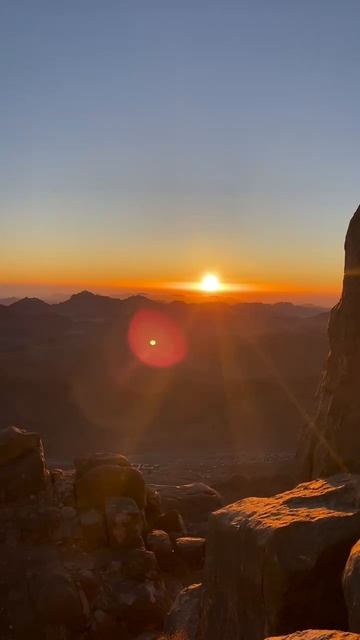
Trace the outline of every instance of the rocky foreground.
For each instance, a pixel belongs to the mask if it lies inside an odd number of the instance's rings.
[[[149,632],[144,638],[158,638],[176,595],[186,586],[200,580],[204,557],[205,541],[201,536],[188,536],[186,521],[194,513],[193,527],[203,527],[210,512],[221,506],[221,499],[216,491],[201,483],[172,488],[164,486],[164,504],[175,501],[179,508],[165,510],[162,505],[161,488],[146,485],[142,474],[122,455],[96,455],[76,460],[73,470],[47,469],[39,435],[12,427],[0,432],[0,475],[1,479],[0,534],[0,637],[4,640],[27,638],[91,639],[136,638],[140,633]]]
[[[303,640],[360,638],[360,581],[360,475],[345,474],[301,484],[286,492],[266,497],[248,497],[227,506],[218,491],[200,482],[179,486],[146,484],[142,473],[122,455],[97,454],[75,460],[72,470],[47,469],[39,435],[12,427],[0,432],[0,474],[2,481],[0,516],[0,639],[5,640],[158,640],[168,638],[183,640],[259,640],[266,637],[295,633]],[[336,629],[340,631],[317,631],[313,629]]]

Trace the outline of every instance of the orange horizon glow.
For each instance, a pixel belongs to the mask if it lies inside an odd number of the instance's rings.
[[[142,279],[94,278],[56,278],[48,277],[36,278],[28,277],[0,279],[0,287],[4,288],[11,294],[12,288],[17,289],[25,288],[27,290],[48,289],[55,293],[64,289],[64,293],[80,291],[85,289],[108,295],[116,295],[122,292],[134,293],[138,292],[168,296],[180,295],[186,300],[201,300],[208,296],[224,299],[237,297],[239,301],[286,300],[325,298],[335,302],[339,297],[341,290],[341,283],[335,286],[317,284],[312,286],[307,286],[307,283],[287,282],[234,282],[220,281],[217,290],[208,291],[202,287],[204,276],[198,278],[191,281],[162,281]]]

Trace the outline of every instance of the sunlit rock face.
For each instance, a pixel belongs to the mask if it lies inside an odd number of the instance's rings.
[[[342,590],[342,574],[352,545],[358,539],[360,528],[360,475],[340,474],[325,480],[317,480],[301,484],[292,490],[269,498],[248,498],[219,510],[210,516],[206,555],[201,616],[202,634],[206,640],[260,640],[267,636],[286,634],[303,629],[346,629],[348,624],[346,607]]]
[[[339,471],[360,471],[360,205],[349,224],[345,242],[345,267],[342,296],[339,302],[332,310],[328,329],[330,348],[330,352],[320,388],[320,397],[317,415],[313,424],[309,426],[304,435],[299,452],[303,480],[330,475]]]

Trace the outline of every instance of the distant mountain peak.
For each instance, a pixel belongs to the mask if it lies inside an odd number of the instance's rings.
[[[37,313],[42,313],[50,311],[50,307],[47,303],[40,299],[35,297],[25,297],[8,306],[9,308],[16,311],[28,314]]]
[[[74,294],[69,298],[72,299],[86,299],[95,298],[96,296],[97,295],[88,290],[84,290],[82,291]]]

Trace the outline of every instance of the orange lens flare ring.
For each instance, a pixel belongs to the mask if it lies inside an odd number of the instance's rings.
[[[187,340],[182,330],[174,319],[165,313],[159,311],[149,310],[139,310],[132,318],[129,326],[128,335],[128,341],[130,348],[133,353],[140,361],[148,366],[156,368],[164,368],[172,366],[183,361],[187,354],[188,350]]]

